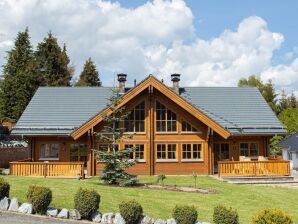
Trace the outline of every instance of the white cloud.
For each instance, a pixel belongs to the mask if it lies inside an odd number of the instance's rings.
[[[91,56],[101,70],[110,75],[114,72],[127,72],[131,81],[135,78],[139,81],[151,72],[169,83],[169,74],[176,72],[183,74],[182,79],[182,85],[236,85],[240,78],[254,74],[260,74],[263,80],[272,79],[282,86],[291,86],[297,81],[298,65],[298,60],[291,56],[292,63],[288,65],[272,65],[272,56],[275,50],[279,49],[284,39],[282,34],[270,31],[265,20],[256,16],[249,17],[240,22],[236,30],[226,29],[219,36],[209,40],[205,40],[195,36],[194,19],[192,12],[183,0],[160,0],[150,1],[135,8],[125,8],[118,3],[100,0],[53,0],[49,1],[29,0],[0,0],[0,65],[4,62],[5,51],[10,49],[17,32],[28,26],[34,45],[41,40],[50,29],[56,35],[61,43],[66,43],[69,50],[70,58],[75,65],[78,73],[86,59]],[[114,78],[102,75],[103,80],[110,83]]]

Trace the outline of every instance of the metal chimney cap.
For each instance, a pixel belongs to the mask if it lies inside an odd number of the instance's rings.
[[[179,82],[180,80],[180,74],[171,74],[171,81],[175,82]]]
[[[119,73],[121,74],[117,74],[118,80],[120,82],[125,82],[127,77],[127,74]]]

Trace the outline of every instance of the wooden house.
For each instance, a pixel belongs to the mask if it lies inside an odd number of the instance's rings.
[[[129,171],[136,174],[148,175],[165,174],[169,175],[212,174],[219,172],[223,176],[232,175],[236,176],[275,175],[289,175],[289,161],[273,161],[265,159],[269,156],[268,143],[270,138],[276,134],[285,134],[283,127],[262,96],[256,88],[222,87],[183,87],[179,85],[180,75],[176,74],[170,75],[174,86],[169,87],[151,75],[132,88],[125,87],[126,74],[118,74],[118,80],[122,95],[119,107],[125,106],[126,110],[131,112],[129,117],[121,125],[125,128],[126,134],[135,133],[133,138],[119,144],[119,149],[132,145],[136,148],[132,158],[139,162]],[[100,132],[103,126],[103,115],[111,112],[107,105],[107,100],[112,93],[110,87],[40,87],[13,129],[12,134],[28,138],[31,149],[31,161],[15,162],[11,163],[11,175],[25,175],[70,176],[85,169],[88,176],[99,175],[104,164],[98,161],[93,149],[100,150],[109,150],[109,146],[100,142],[93,133]]]

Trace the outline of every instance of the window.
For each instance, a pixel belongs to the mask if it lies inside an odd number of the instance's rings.
[[[182,144],[182,160],[202,160],[202,145],[200,144]]]
[[[125,149],[132,148],[134,149],[133,153],[131,154],[131,158],[136,160],[139,161],[145,161],[145,148],[144,144],[134,144],[136,145],[130,144],[126,144],[125,147]]]
[[[240,143],[240,156],[246,156],[251,157],[258,156],[258,144],[256,143]]]
[[[229,158],[229,144],[227,143],[222,143],[221,146],[221,160],[228,160]]]
[[[182,121],[182,132],[197,132],[197,129],[192,126],[192,125],[185,121]]]
[[[40,147],[40,159],[57,160],[59,159],[59,144],[41,144]]]
[[[161,102],[156,101],[156,128],[157,132],[175,132],[177,131],[177,127],[176,122],[177,121],[176,114],[170,110],[160,103]]]
[[[83,161],[83,162],[87,161],[87,146],[86,144],[82,144],[74,143],[75,144],[70,144],[70,161]]]
[[[109,152],[114,149],[112,149],[112,144],[99,144],[98,149],[99,150],[98,157],[100,161],[102,158],[102,156],[100,152]],[[115,145],[115,151],[118,151],[119,149],[118,145]]]
[[[125,120],[125,131],[128,132],[144,132],[145,130],[145,102],[143,102],[138,105],[131,111],[129,115]]]
[[[157,161],[160,160],[176,160],[177,149],[176,144],[157,144]]]

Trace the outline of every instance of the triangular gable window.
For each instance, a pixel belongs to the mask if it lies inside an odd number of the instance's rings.
[[[182,121],[182,132],[197,132],[199,131],[195,128],[189,123],[185,121]]]

